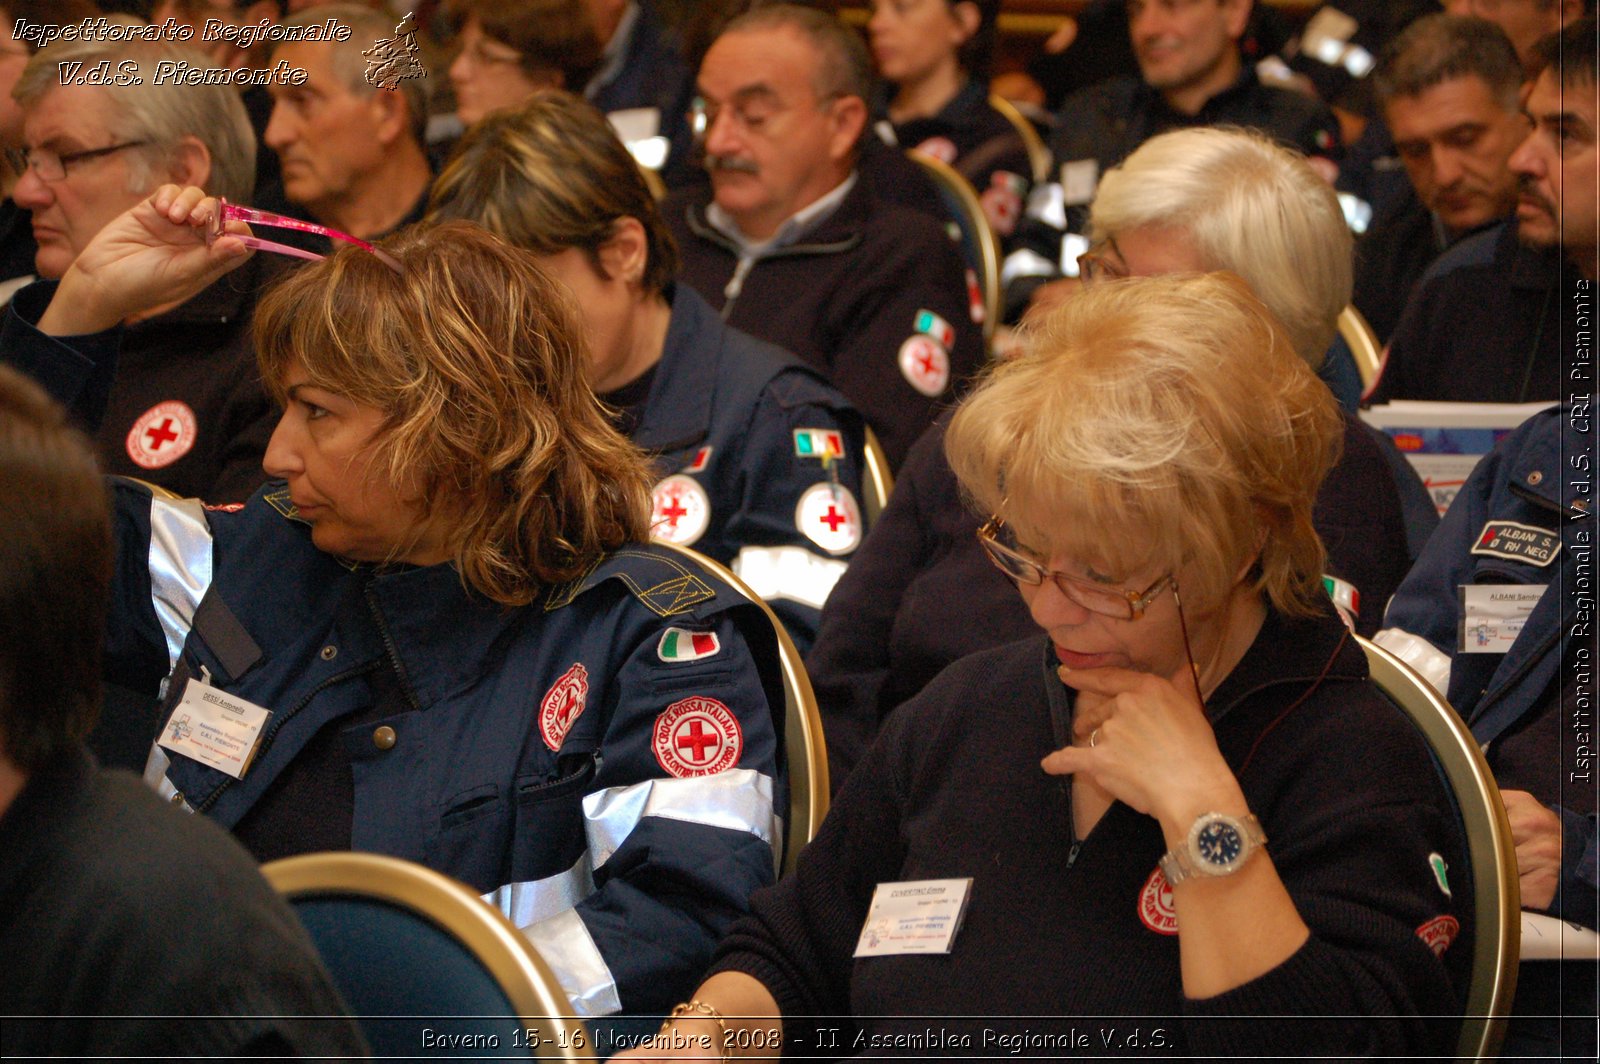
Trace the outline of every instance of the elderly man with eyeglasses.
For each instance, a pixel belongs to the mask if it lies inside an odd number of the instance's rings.
[[[856,33],[821,11],[786,4],[758,9],[736,19],[713,44],[700,68],[692,123],[703,140],[712,191],[666,202],[664,212],[682,251],[682,279],[707,299],[729,325],[792,351],[823,373],[861,411],[884,445],[891,464],[896,465],[983,358],[982,336],[972,314],[959,254],[936,220],[891,203],[856,170],[871,76],[865,49]]]
[[[12,91],[22,117],[22,148],[10,151],[9,161],[18,176],[10,195],[18,207],[31,213],[36,273],[46,279],[60,278],[103,225],[165,183],[191,184],[248,203],[254,183],[255,144],[244,108],[233,86],[158,83],[154,73],[162,60],[209,66],[204,53],[176,44],[81,42],[56,44],[31,58]],[[151,306],[129,319],[117,371],[107,394],[95,399],[107,411],[94,440],[104,470],[146,480],[179,494],[225,502],[245,499],[265,478],[260,463],[274,419],[274,410],[258,381],[248,327],[254,303],[256,263],[180,305]],[[91,75],[102,62],[108,85]]]

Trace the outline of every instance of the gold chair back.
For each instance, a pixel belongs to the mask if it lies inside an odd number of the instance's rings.
[[[1382,350],[1374,331],[1360,311],[1352,305],[1348,305],[1337,318],[1337,330],[1351,351],[1361,380],[1363,396],[1371,391],[1380,373],[1382,364]]]
[[[1050,179],[1051,163],[1051,154],[1043,139],[1035,126],[1016,106],[1012,101],[996,94],[990,94],[988,101],[991,107],[998,112],[1014,127],[1025,147],[1030,163],[1032,181],[1036,185],[1045,183]]]
[[[983,210],[978,195],[970,183],[949,165],[912,148],[905,153],[932,178],[951,217],[960,232],[960,247],[965,265],[976,274],[984,305],[983,332],[987,350],[1002,311],[1002,293],[1000,283],[1000,244]]]
[[[885,452],[880,441],[870,426],[866,426],[862,479],[865,528],[869,531],[887,504],[894,485],[894,478]]]
[[[1495,1057],[1503,1040],[1517,981],[1520,933],[1520,898],[1515,850],[1501,795],[1479,746],[1464,721],[1439,693],[1393,653],[1359,636],[1374,683],[1408,715],[1429,744],[1453,791],[1465,830],[1475,892],[1474,951],[1465,1017],[1457,1047],[1457,1058],[1464,1061]]]

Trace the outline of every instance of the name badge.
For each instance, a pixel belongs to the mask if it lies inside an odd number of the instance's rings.
[[[1099,163],[1097,159],[1087,159],[1068,162],[1061,165],[1061,182],[1066,206],[1076,206],[1088,204],[1093,200],[1098,187]]]
[[[972,878],[959,878],[878,884],[853,956],[864,957],[910,954],[947,954],[963,919]]]
[[[1527,618],[1545,592],[1547,585],[1521,585],[1480,584],[1460,586],[1461,620],[1457,651],[1467,653],[1502,654],[1507,652],[1520,634]]]
[[[272,714],[269,710],[223,692],[197,679],[190,678],[180,701],[165,725],[158,745],[239,779],[243,778],[257,752],[261,731]]]

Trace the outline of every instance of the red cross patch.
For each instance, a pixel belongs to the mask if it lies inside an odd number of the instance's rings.
[[[916,334],[904,341],[899,351],[898,360],[903,376],[919,393],[929,397],[937,397],[944,393],[949,382],[950,369],[948,352],[938,341],[926,335]]]
[[[862,538],[862,522],[860,508],[852,493],[844,486],[827,480],[813,485],[802,494],[796,508],[796,527],[810,540],[829,553],[836,555],[848,554],[859,546]]]
[[[1459,923],[1453,916],[1442,914],[1427,921],[1416,929],[1416,935],[1438,956],[1443,956],[1455,939],[1459,931]]]
[[[682,472],[689,473],[701,472],[705,470],[714,449],[710,444],[699,448],[695,453],[689,464],[685,466]]]
[[[676,778],[689,778],[709,775],[730,769],[737,764],[742,752],[743,736],[738,720],[724,704],[708,696],[691,696],[668,706],[656,720],[653,735],[653,751],[663,770]]]
[[[558,752],[571,728],[585,708],[588,689],[587,670],[582,663],[574,663],[549,689],[541,702],[539,724],[541,738],[552,752]]]
[[[197,437],[197,422],[191,407],[180,401],[172,400],[156,404],[135,420],[126,439],[126,450],[131,460],[143,469],[158,469],[169,465],[181,458],[193,448]]]
[[[1141,891],[1138,902],[1139,918],[1148,929],[1159,934],[1174,936],[1178,935],[1178,927],[1172,889],[1158,866],[1151,874]]]
[[[983,191],[980,201],[986,216],[998,236],[1005,237],[1013,233],[1022,213],[1022,195],[1028,183],[1019,176],[1010,172],[997,170],[992,174],[989,187]]]
[[[658,482],[652,491],[652,536],[682,546],[692,545],[703,535],[709,525],[710,503],[704,488],[692,477],[681,474],[673,474]]]

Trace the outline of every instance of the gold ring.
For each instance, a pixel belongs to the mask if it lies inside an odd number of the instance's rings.
[[[1092,748],[1096,746],[1099,729],[1097,726],[1091,733],[1088,744]]]

